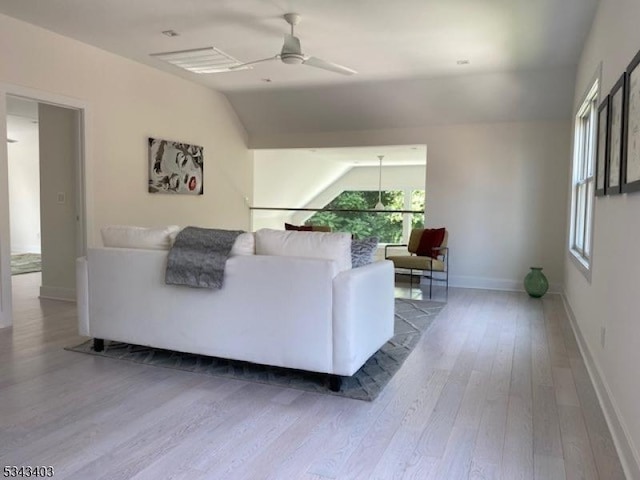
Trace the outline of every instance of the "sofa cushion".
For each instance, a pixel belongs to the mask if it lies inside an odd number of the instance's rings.
[[[420,270],[447,271],[444,261],[432,258],[428,256],[406,255],[395,255],[386,257],[387,260],[391,260],[393,263],[395,268],[399,268]]]
[[[236,239],[233,245],[232,249],[230,253],[230,257],[236,256],[251,255],[255,255],[255,238],[253,233],[249,232],[246,232],[239,235]]]
[[[147,227],[115,225],[101,228],[101,232],[103,243],[105,247],[163,250],[169,249],[181,227],[175,225],[159,227]]]
[[[125,226],[116,225],[104,227],[101,230],[104,247],[162,250],[169,250],[175,241],[176,237],[183,227],[177,226],[153,227]],[[234,256],[255,255],[255,239],[253,233],[247,232],[239,235],[234,243],[229,256]]]
[[[355,268],[363,266],[372,263],[374,260],[375,253],[378,245],[378,237],[369,237],[371,238],[357,239],[352,240],[351,247],[351,253],[352,267]]]
[[[347,233],[336,233],[293,231],[284,231],[268,229],[262,229],[255,232],[256,254],[261,255],[292,256],[333,260],[337,263],[338,271],[343,271],[351,269],[351,235]]]

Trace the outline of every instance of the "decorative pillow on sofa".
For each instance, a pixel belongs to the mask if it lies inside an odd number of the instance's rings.
[[[300,225],[300,226],[287,223],[284,224],[286,232],[287,231],[313,231],[313,226],[307,225]]]
[[[425,229],[422,234],[419,244],[415,253],[420,256],[428,256],[436,259],[441,252],[437,250],[433,250],[433,248],[437,248],[441,246],[444,240],[445,234],[445,228],[440,228],[436,229]]]
[[[372,263],[374,260],[375,253],[378,245],[378,237],[369,237],[371,238],[357,239],[353,239],[351,243],[351,252],[352,268],[360,267]]]
[[[174,225],[161,227],[151,227],[125,226],[115,225],[101,228],[102,241],[105,247],[166,250],[170,248],[175,237],[182,228]]]
[[[304,231],[327,232],[331,232],[331,228],[329,226],[317,225],[303,225],[299,226],[287,223],[285,223],[285,230],[290,231]]]
[[[261,255],[290,256],[327,259],[337,261],[338,271],[351,270],[351,235],[347,233],[333,233],[298,231],[286,231],[267,229],[262,229],[255,232],[256,254]]]
[[[230,257],[236,256],[255,255],[255,238],[253,233],[249,232],[246,232],[239,235],[236,239],[233,245],[232,249],[230,253]]]

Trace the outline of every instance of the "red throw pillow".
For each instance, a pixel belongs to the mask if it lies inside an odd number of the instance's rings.
[[[420,239],[416,254],[420,256],[428,256],[434,258],[441,254],[441,251],[432,249],[441,246],[444,240],[445,234],[445,228],[441,228],[437,229],[425,229]]]
[[[285,230],[294,231],[313,231],[313,226],[308,226],[304,225],[300,226],[285,223]]]

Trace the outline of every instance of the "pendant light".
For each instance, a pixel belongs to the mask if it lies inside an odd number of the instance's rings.
[[[382,166],[382,161],[384,157],[384,155],[378,155],[379,161],[379,182],[378,197],[378,201],[376,205],[375,206],[375,210],[384,210],[386,206],[382,203],[381,196],[381,188]]]

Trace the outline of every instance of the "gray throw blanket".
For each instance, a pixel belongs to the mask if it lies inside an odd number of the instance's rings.
[[[177,236],[174,244],[169,252],[165,277],[165,283],[173,285],[183,285],[200,288],[221,289],[223,284],[225,264],[235,241],[242,231],[236,231],[213,229],[208,229],[196,227],[185,227]]]

